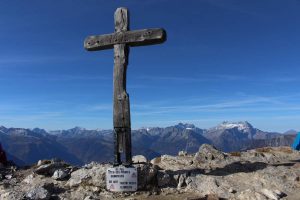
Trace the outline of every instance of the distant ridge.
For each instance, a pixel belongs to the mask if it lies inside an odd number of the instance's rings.
[[[253,127],[248,121],[236,122],[227,122],[227,121],[208,129],[201,129],[192,124],[180,123],[176,125],[163,128],[157,127],[137,129],[132,131],[133,154],[142,154],[150,159],[163,154],[175,155],[182,150],[192,153],[197,152],[200,145],[205,143],[212,144],[224,152],[237,151],[266,146],[274,146],[291,145],[295,136],[295,131],[289,131],[283,134],[272,132],[266,132]],[[7,128],[0,125],[0,141],[12,159],[21,164],[30,164],[42,159],[57,157],[67,161],[73,164],[81,165],[88,162],[95,161],[103,162],[112,161],[113,155],[113,143],[112,130],[100,130],[102,129],[89,130],[80,127],[76,127],[66,130],[48,131],[38,128],[31,129],[15,128]]]

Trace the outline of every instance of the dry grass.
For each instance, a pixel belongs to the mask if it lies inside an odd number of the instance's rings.
[[[279,147],[279,151],[282,152],[290,154],[293,153],[293,149],[292,151],[291,147],[287,146],[281,146],[283,147]]]
[[[293,153],[292,149],[288,146],[283,146],[279,147],[268,147],[258,148],[257,147],[256,152],[263,153],[268,153],[272,152],[277,151],[284,153],[290,154]]]
[[[274,149],[271,147],[261,147],[263,148],[258,148],[257,147],[256,152],[263,153],[268,153],[272,151]]]
[[[229,154],[232,156],[241,157],[241,152],[230,152]]]

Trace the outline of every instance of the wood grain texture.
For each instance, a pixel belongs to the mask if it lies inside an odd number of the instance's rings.
[[[130,107],[130,103],[129,96],[126,90],[126,77],[129,52],[129,46],[140,46],[157,44],[162,43],[166,40],[166,34],[165,30],[160,28],[129,31],[129,11],[125,8],[118,8],[116,11],[114,16],[115,20],[115,32],[111,34],[107,34],[87,37],[84,42],[84,46],[86,50],[91,51],[109,49],[114,48],[114,58],[113,87],[114,88],[113,95],[113,117],[114,133],[115,165],[121,165],[121,153],[125,152],[126,164],[130,165],[132,161],[131,142],[131,130]]]
[[[126,73],[127,69],[128,51],[128,47],[124,44],[118,44],[114,46],[114,72],[113,77],[114,93],[113,98],[114,104],[114,108],[113,119],[114,127],[119,127],[130,128],[130,115],[129,96],[126,91]]]
[[[166,39],[166,33],[164,29],[158,28],[154,28],[156,29],[146,29],[133,31],[119,32],[111,34],[100,35],[98,36],[91,36],[87,37],[84,43],[84,46],[86,50],[91,51],[110,49],[116,44],[126,44],[132,46],[138,46],[153,45],[163,43]]]

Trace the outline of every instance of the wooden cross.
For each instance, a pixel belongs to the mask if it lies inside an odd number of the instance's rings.
[[[115,22],[115,32],[111,34],[100,35],[96,36],[90,36],[85,39],[84,44],[85,49],[89,51],[94,51],[114,48],[114,65],[113,82],[114,86],[113,99],[113,115],[114,137],[114,165],[117,166],[121,164],[121,153],[125,152],[126,161],[124,165],[132,165],[131,140],[131,132],[130,109],[129,96],[126,90],[126,73],[128,62],[129,46],[140,46],[157,44],[162,43],[166,40],[166,33],[164,29],[146,29],[133,31],[129,31],[129,14],[127,8],[118,8],[115,12],[114,18]]]

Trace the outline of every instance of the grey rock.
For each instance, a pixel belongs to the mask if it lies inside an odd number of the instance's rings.
[[[183,185],[185,183],[186,175],[187,174],[181,174],[178,180],[178,183],[177,188],[180,189]]]
[[[227,156],[224,153],[218,150],[213,146],[208,144],[204,144],[200,146],[199,150],[195,155],[193,161],[195,163],[200,163],[213,161],[218,160],[222,160]]]
[[[65,179],[68,175],[68,171],[67,170],[59,169],[57,170],[53,173],[53,174],[52,178],[56,180],[61,180]]]
[[[32,200],[46,200],[50,199],[50,194],[45,188],[41,187],[36,187],[32,189],[26,193],[26,197]]]
[[[272,200],[279,200],[281,198],[282,192],[277,190],[275,191],[277,192],[264,188],[261,190],[261,193],[267,197]]]
[[[52,176],[55,171],[59,169],[61,169],[65,167],[65,163],[59,162],[53,162],[55,163],[51,163],[39,166],[36,170],[35,168],[35,173],[42,175],[48,175]]]
[[[106,165],[104,165],[96,164],[96,163],[91,166],[88,166],[91,168],[82,168],[78,170],[71,173],[71,176],[67,183],[70,187],[76,187],[83,184],[86,185],[99,187],[104,189],[106,186],[106,169],[110,166]]]

